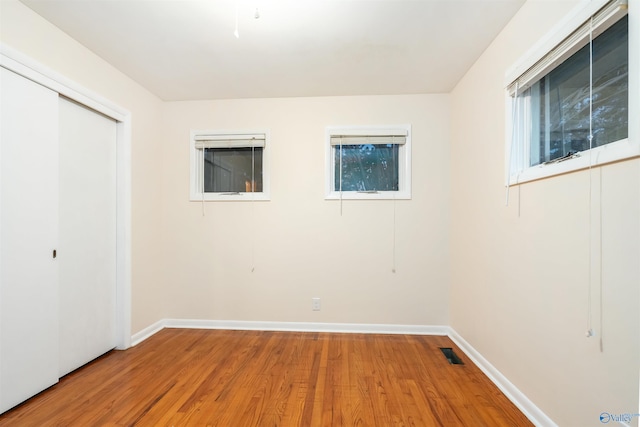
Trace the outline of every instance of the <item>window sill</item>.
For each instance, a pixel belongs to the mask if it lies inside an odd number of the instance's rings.
[[[549,178],[555,176],[573,172],[603,165],[633,158],[640,157],[640,144],[637,142],[632,142],[628,139],[624,139],[603,146],[594,148],[590,151],[585,151],[578,153],[578,156],[556,163],[538,165],[529,168],[517,174],[512,174],[508,183],[509,186],[513,186],[528,182]]]
[[[204,199],[201,193],[192,194],[189,200],[195,202],[199,202],[206,201],[204,202],[217,201],[237,201],[241,202],[262,201],[270,201],[270,195],[267,193],[258,193],[243,192],[239,193],[213,193],[205,194]]]
[[[339,192],[332,191],[325,196],[325,200],[397,200],[411,200],[411,193],[407,191],[389,192],[390,191],[372,192],[361,192],[345,191],[341,193]]]

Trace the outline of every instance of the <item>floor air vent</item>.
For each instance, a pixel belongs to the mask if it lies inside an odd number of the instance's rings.
[[[456,355],[452,348],[440,348],[440,349],[450,364],[459,365],[464,365],[464,364],[460,358]]]

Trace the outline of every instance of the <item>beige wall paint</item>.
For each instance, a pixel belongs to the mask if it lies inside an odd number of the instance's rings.
[[[605,411],[612,413],[638,412],[638,384],[640,321],[638,313],[640,296],[640,163],[638,159],[525,184],[511,189],[509,207],[505,207],[504,169],[505,149],[505,72],[562,17],[574,7],[576,2],[529,1],[477,62],[452,93],[451,185],[452,199],[451,240],[451,325],[459,333],[543,411],[561,426],[600,425],[599,414]],[[592,271],[593,338],[586,338],[590,267]],[[600,290],[600,246],[602,250],[602,294]],[[589,205],[590,179],[593,183],[593,206]],[[602,208],[602,240],[600,244],[600,199]],[[636,75],[632,88],[638,96],[638,79]],[[593,253],[589,254],[589,233],[592,237]],[[631,119],[634,135],[638,135],[636,122]]]
[[[386,96],[229,100],[205,102],[175,102],[165,104],[163,151],[165,156],[163,164],[165,273],[171,292],[167,317],[230,320],[435,325],[448,324],[448,254],[449,194],[448,176],[449,102],[448,95],[418,95],[414,96]],[[325,157],[325,127],[331,125],[388,125],[411,124],[413,151],[413,198],[409,201],[395,201],[397,273],[392,273],[394,201],[344,201],[342,217],[339,201],[324,201]],[[271,136],[271,202],[206,202],[204,217],[200,202],[189,202],[189,133],[191,129],[269,129]],[[311,297],[322,298],[322,310],[316,313],[311,310]]]
[[[130,111],[133,117],[132,134],[132,333],[164,318],[166,296],[163,279],[159,267],[161,254],[160,247],[160,229],[161,189],[158,184],[161,180],[161,172],[157,166],[161,160],[161,154],[158,148],[161,118],[161,101],[137,84],[18,1],[10,0],[0,0],[0,41],[7,46],[17,50],[110,101]]]

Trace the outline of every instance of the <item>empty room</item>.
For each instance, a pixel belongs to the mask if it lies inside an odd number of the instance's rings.
[[[400,426],[638,426],[640,417],[640,0],[0,0],[0,426]]]

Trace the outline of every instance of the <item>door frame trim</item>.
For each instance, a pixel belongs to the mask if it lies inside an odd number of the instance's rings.
[[[132,118],[129,111],[93,92],[22,53],[1,43],[0,44],[0,66],[50,89],[65,97],[96,111],[115,120],[117,136],[116,149],[116,321],[117,349],[125,349],[131,346],[131,208],[131,140]]]

